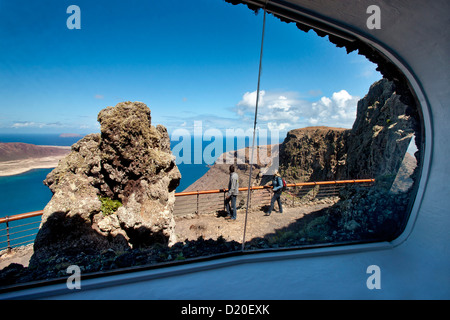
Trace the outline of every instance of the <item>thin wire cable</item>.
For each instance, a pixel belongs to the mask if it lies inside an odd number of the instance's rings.
[[[255,140],[257,120],[258,106],[259,102],[260,90],[260,83],[262,67],[263,50],[264,42],[265,29],[266,19],[266,9],[264,6],[264,14],[263,21],[262,36],[260,54],[259,69],[258,74],[257,91],[255,111],[252,147],[251,156],[249,160],[250,167],[249,176],[249,180],[247,196],[246,212],[245,217],[244,229],[242,245],[242,251],[244,251],[246,234],[247,220],[249,204],[250,199],[251,187],[252,177],[252,173],[254,154]]]

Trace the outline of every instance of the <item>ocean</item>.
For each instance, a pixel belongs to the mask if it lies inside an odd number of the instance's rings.
[[[10,216],[16,214],[35,211],[42,210],[52,197],[52,194],[48,187],[43,184],[43,181],[52,169],[36,169],[17,175],[4,177],[0,177],[0,217]],[[212,141],[204,141],[200,139],[192,137],[190,143],[190,159],[177,164],[182,176],[180,184],[177,188],[176,192],[181,192],[207,172],[211,163],[221,154],[222,150],[219,149],[218,155],[211,151]],[[42,145],[71,146],[82,137],[62,137],[57,134],[0,134],[0,142],[20,142]],[[234,138],[234,143],[226,143],[225,137],[222,144],[223,148],[223,152],[233,150],[240,148],[243,142],[248,147],[251,143],[248,138],[238,143],[238,138]],[[178,148],[174,154],[184,156],[185,154],[179,150],[181,141],[174,141],[171,146],[173,151],[178,144]],[[195,153],[202,155],[204,151],[211,156],[200,159],[202,163],[195,164]],[[270,143],[270,136],[268,140],[264,144]]]

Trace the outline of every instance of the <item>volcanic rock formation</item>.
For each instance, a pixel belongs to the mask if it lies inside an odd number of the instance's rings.
[[[396,92],[394,84],[386,79],[383,79],[374,83],[365,97],[358,102],[356,119],[351,130],[323,127],[309,127],[290,131],[280,148],[280,170],[289,182],[318,181],[369,178],[374,178],[391,176],[393,181],[403,160],[411,139],[415,133],[415,120],[411,115],[410,106],[403,103],[400,96]]]
[[[411,116],[413,105],[408,105],[402,102],[402,96],[398,95],[394,83],[384,79],[373,84],[365,97],[357,103],[357,116],[349,135],[346,165],[346,178],[373,178],[397,174],[411,140],[415,134],[416,120]]]
[[[34,253],[30,265],[48,257],[53,253],[88,252],[93,253],[112,248],[116,250],[146,246],[155,243],[172,244],[176,242],[174,231],[175,224],[172,213],[175,200],[175,190],[179,183],[181,176],[170,149],[170,140],[166,128],[160,125],[155,127],[151,125],[150,109],[144,104],[139,102],[124,102],[100,111],[98,117],[101,127],[101,134],[92,134],[88,135],[72,146],[72,150],[47,177],[44,183],[53,191],[53,197],[44,210],[41,225],[34,244]]]
[[[295,129],[288,132],[287,136],[280,147],[280,168],[282,173],[288,180],[293,182],[302,181],[319,181],[336,180],[337,177],[343,176],[342,172],[345,170],[345,164],[347,145],[348,130],[340,128],[322,127],[306,127],[308,128]]]

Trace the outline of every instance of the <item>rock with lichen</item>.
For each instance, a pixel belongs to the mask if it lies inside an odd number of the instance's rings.
[[[181,176],[170,149],[170,140],[165,126],[152,126],[150,110],[143,102],[124,102],[100,111],[98,118],[101,128],[101,134],[89,134],[73,145],[72,150],[47,177],[44,182],[54,194],[44,210],[40,229],[36,237],[31,264],[47,259],[55,253],[74,252],[101,252],[109,248],[124,250],[129,248],[144,247],[156,243],[171,245],[177,241],[174,231],[175,222],[172,214],[175,200],[175,190],[179,183]],[[114,207],[115,212],[104,213],[104,199],[122,204]]]

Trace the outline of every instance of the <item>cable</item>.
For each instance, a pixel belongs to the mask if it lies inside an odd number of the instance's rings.
[[[263,48],[264,44],[265,27],[266,21],[266,6],[264,6],[264,12],[263,23],[262,34],[260,54],[259,69],[258,74],[257,91],[255,111],[252,146],[251,155],[249,159],[250,168],[249,175],[249,180],[247,196],[246,212],[245,217],[244,229],[242,245],[242,251],[244,251],[245,243],[246,232],[248,212],[249,205],[250,199],[251,186],[252,176],[253,160],[254,156],[255,140],[256,131],[257,117],[259,100],[260,92],[260,83],[262,67]],[[268,0],[265,4],[267,5]]]

